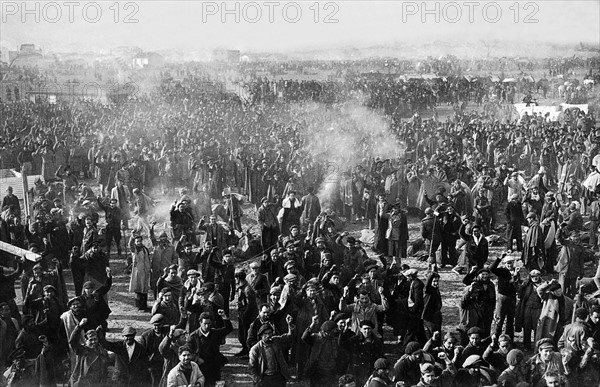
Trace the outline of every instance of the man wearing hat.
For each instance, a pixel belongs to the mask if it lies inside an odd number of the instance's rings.
[[[163,274],[164,269],[167,268],[173,264],[177,263],[177,258],[175,248],[169,241],[168,237],[165,231],[161,232],[157,240],[154,229],[157,222],[152,222],[150,229],[150,237],[153,247],[151,259],[151,266],[152,264],[151,272],[150,285],[154,293],[155,300],[157,295],[157,290],[156,285],[158,280]]]
[[[277,247],[277,242],[279,234],[279,223],[277,219],[277,211],[275,203],[270,203],[267,197],[263,197],[261,200],[261,204],[257,211],[257,218],[261,234],[261,241],[263,252],[264,254],[268,254],[272,249]]]
[[[488,368],[480,355],[469,355],[464,362],[462,366],[458,371],[454,379],[453,385],[458,386],[472,387],[493,385],[494,380],[493,371]]]
[[[169,328],[164,325],[164,316],[161,314],[154,314],[150,320],[150,324],[154,327],[143,332],[140,338],[140,343],[146,350],[148,357],[148,364],[151,381],[151,387],[157,387],[161,377],[164,359],[160,351],[160,344],[168,333]]]
[[[392,385],[392,382],[389,377],[391,363],[385,358],[380,358],[375,361],[374,366],[374,370],[372,374],[367,381],[366,386],[369,387],[386,387]]]
[[[303,333],[302,340],[311,347],[310,354],[305,369],[305,375],[309,377],[311,386],[326,386],[334,384],[337,379],[337,363],[339,348],[338,337],[335,322],[328,320],[324,321],[319,327],[319,316],[313,316],[311,324]]]
[[[359,386],[363,385],[368,376],[372,374],[375,361],[379,358],[383,356],[383,341],[375,335],[375,324],[369,320],[363,320],[358,325],[360,330],[355,335],[347,338],[343,336],[340,341],[341,347],[350,349],[352,356],[352,360],[349,369],[349,373],[353,374],[356,378],[357,384]]]
[[[538,286],[542,284],[541,272],[538,270],[532,270],[528,277],[520,287],[518,291],[518,297],[519,301],[516,310],[515,331],[519,331],[523,330],[523,345],[525,350],[531,350],[531,332],[536,330],[542,307],[542,301],[537,291]]]
[[[192,213],[188,211],[185,203],[175,200],[170,209],[170,222],[173,232],[173,236],[174,240],[178,240],[185,235],[191,243],[195,239],[193,231],[194,225],[194,219]],[[202,220],[200,224],[204,224]]]
[[[539,386],[544,384],[543,378],[545,374],[552,371],[557,372],[560,376],[564,378],[565,372],[561,354],[559,352],[555,352],[555,346],[553,340],[549,338],[543,338],[537,342],[537,353],[526,362],[525,371],[526,369],[526,380],[533,386]]]
[[[149,288],[151,265],[149,249],[143,245],[143,238],[139,235],[132,234],[129,244],[132,260],[132,269],[128,292],[136,294],[136,307],[141,311],[148,311],[147,299]]]
[[[319,198],[314,194],[314,187],[311,186],[307,188],[307,194],[301,198],[302,212],[302,218],[303,230],[308,232],[309,235],[312,235],[314,229],[313,224],[318,217],[321,212],[321,206]]]
[[[112,197],[109,201],[109,206],[106,206],[102,201],[100,196],[98,196],[97,201],[100,208],[105,212],[106,228],[106,251],[108,256],[110,256],[110,250],[113,239],[117,248],[118,255],[120,258],[122,253],[121,244],[121,232],[122,216],[121,209],[117,205],[118,200]]]
[[[419,381],[416,385],[416,387],[437,387],[450,386],[452,383],[457,372],[455,364],[447,357],[445,353],[440,353],[439,356],[441,360],[445,361],[446,367],[443,369],[436,364],[428,362],[420,364],[420,368],[421,376]]]
[[[348,236],[346,240],[347,246],[344,250],[343,261],[344,268],[348,270],[352,273],[357,273],[361,274],[364,264],[368,259],[367,255],[365,251],[360,245],[356,239],[352,236]]]
[[[260,341],[251,348],[249,355],[248,371],[256,387],[274,387],[285,386],[287,381],[291,379],[289,372],[289,367],[284,355],[284,351],[292,345],[296,333],[296,329],[292,322],[292,317],[288,315],[286,319],[288,326],[288,331],[285,335],[275,336],[273,328],[269,324],[264,325],[258,330],[258,334]]]
[[[506,356],[506,362],[508,366],[506,369],[501,372],[498,378],[498,384],[500,385],[517,386],[517,384],[522,382],[526,382],[525,377],[523,370],[523,361],[525,360],[525,356],[521,350],[517,349],[511,349]]]
[[[212,214],[209,217],[209,221],[206,225],[206,216],[203,216],[198,226],[198,230],[206,232],[206,236],[205,241],[210,243],[210,245],[216,247],[220,249],[225,249],[227,246],[225,230],[217,221],[216,215]]]
[[[396,363],[393,368],[394,382],[404,382],[405,385],[412,386],[416,385],[419,381],[421,373],[420,370],[420,365],[423,361],[423,352],[422,347],[417,341],[408,342],[405,347],[404,354]]]
[[[558,260],[553,269],[559,274],[559,283],[565,295],[572,299],[576,292],[576,286],[577,280],[583,278],[584,274],[584,249],[580,241],[579,231],[574,230],[569,232],[569,238],[565,239],[563,232],[558,232],[558,240],[561,245],[560,251],[558,255]]]
[[[520,284],[520,277],[519,273],[520,269],[514,267],[515,256],[504,254],[500,257],[498,257],[490,267],[490,271],[497,276],[497,289],[496,306],[494,314],[494,321],[492,330],[497,337],[501,335],[505,319],[506,321],[506,328],[505,333],[511,337],[514,337],[514,322],[517,290]],[[502,267],[499,266],[502,262]]]
[[[233,327],[230,320],[223,310],[219,309],[217,313],[218,318],[224,323],[221,327],[215,327],[215,318],[208,313],[202,313],[199,317],[199,328],[191,333],[189,339],[189,344],[197,359],[201,359],[200,369],[206,380],[204,386],[207,387],[214,387],[217,381],[221,379],[221,371],[227,360],[224,355],[220,352],[220,345],[224,342],[226,335],[233,331]]]
[[[236,292],[235,297],[238,308],[239,318],[238,339],[243,348],[234,356],[247,356],[249,352],[246,342],[247,342],[248,329],[250,325],[254,320],[258,314],[258,309],[256,301],[256,294],[246,279],[246,272],[242,271],[237,271],[234,275],[236,287]]]
[[[296,191],[291,190],[288,194],[286,198],[282,202],[282,208],[283,212],[281,220],[281,231],[285,236],[292,225],[298,225],[300,222],[300,217],[302,213],[302,205],[301,201],[296,198]]]
[[[159,346],[161,353],[164,359],[162,375],[158,386],[167,386],[167,380],[169,373],[179,362],[179,347],[187,346],[189,334],[183,329],[176,328],[176,326],[171,326],[169,332]]]
[[[461,310],[461,323],[468,328],[477,327],[481,329],[488,337],[493,319],[494,311],[496,301],[496,293],[494,285],[489,279],[490,273],[489,269],[485,268],[477,270],[477,267],[472,267],[471,272],[462,279],[466,287],[462,297],[460,306]]]
[[[522,231],[521,226],[526,223],[520,199],[518,194],[513,194],[509,197],[509,201],[506,207],[504,213],[507,220],[507,229],[506,233],[507,241],[507,249],[513,251],[513,240],[516,240],[517,252],[522,252],[523,248]]]
[[[532,270],[536,269],[539,270],[543,268],[546,251],[544,244],[544,238],[542,229],[539,224],[537,213],[531,212],[527,214],[526,218],[529,228],[527,231],[524,243],[524,247],[522,255],[523,264],[527,269]]]
[[[187,271],[191,269],[197,270],[200,260],[200,252],[193,252],[193,243],[186,238],[188,236],[182,235],[175,245],[175,251],[178,258],[177,264],[178,266],[178,273],[182,280],[186,280]],[[205,244],[211,244],[208,240]]]
[[[260,261],[253,261],[249,266],[251,270],[247,277],[247,281],[254,291],[256,295],[257,300],[257,304],[266,303],[270,288],[269,282],[265,274],[260,273],[261,265]]]
[[[82,345],[80,335],[87,323],[87,319],[84,317],[74,329],[70,336],[69,343],[75,355],[74,362],[72,358],[73,367],[70,382],[74,387],[101,385],[109,382],[108,373],[108,369],[110,362],[108,352],[100,344],[98,331],[94,330],[89,330],[85,332],[85,341]]]
[[[148,359],[146,349],[144,346],[135,340],[137,332],[134,328],[129,326],[122,329],[122,334],[123,340],[116,342],[106,340],[104,331],[99,332],[99,341],[103,348],[112,352],[115,354],[115,366],[113,371],[112,380],[119,386],[147,386],[150,378]]]
[[[393,257],[395,263],[400,264],[400,258],[406,258],[407,254],[408,228],[406,215],[400,208],[400,204],[392,206],[391,212],[387,214],[388,226],[386,233],[386,238],[388,241],[388,254]]]

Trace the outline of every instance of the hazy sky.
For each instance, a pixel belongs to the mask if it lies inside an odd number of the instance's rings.
[[[184,1],[84,1],[28,2],[1,0],[1,38],[3,47],[15,48],[22,43],[34,43],[49,51],[107,50],[117,46],[137,46],[146,50],[179,49],[190,51],[220,48],[235,48],[244,51],[290,50],[355,45],[361,46],[399,42],[415,43],[435,41],[498,39],[507,41],[522,40],[564,43],[590,42],[598,44],[600,40],[600,1],[448,1],[366,1],[362,0],[324,1]]]

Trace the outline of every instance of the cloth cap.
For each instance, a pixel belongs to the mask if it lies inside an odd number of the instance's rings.
[[[407,277],[409,276],[416,275],[418,274],[418,270],[413,268],[409,269],[408,269],[403,272],[403,275]]]
[[[293,229],[295,229],[293,228],[299,229],[299,226],[297,225],[294,225],[290,226],[289,230],[291,231]]]
[[[421,345],[417,342],[416,341],[412,341],[407,344],[405,348],[405,354],[409,355],[422,349]]]
[[[517,365],[524,359],[524,355],[522,351],[518,349],[511,349],[507,355],[507,363],[512,366],[516,366]]]
[[[122,331],[122,335],[125,336],[136,335],[137,332],[136,331],[133,327],[129,326],[127,327],[125,327]]]
[[[55,287],[51,285],[47,285],[43,287],[43,291],[52,291],[56,293],[57,293],[57,291]]]
[[[346,317],[344,313],[337,313],[334,317],[333,321],[336,323],[343,319],[347,318]]]
[[[503,264],[504,263],[506,263],[511,261],[515,261],[515,257],[511,255],[508,255],[506,256],[502,259]]]
[[[490,273],[490,270],[487,268],[483,268],[479,270],[478,269],[477,275],[478,275],[485,272]]]
[[[200,276],[200,274],[197,270],[193,269],[189,269],[191,270],[188,270],[186,274],[187,274],[188,278],[190,276],[196,275],[194,276]]]
[[[259,262],[255,261],[251,263],[250,263],[249,267],[252,268],[260,268],[261,266],[261,264]]]
[[[70,307],[75,301],[79,301],[81,304],[81,299],[80,301],[79,297],[74,297],[70,299],[69,299],[67,303],[67,306]]]
[[[272,295],[281,294],[282,290],[282,287],[280,286],[275,286],[270,289],[270,294]]]
[[[437,376],[441,376],[441,375],[443,371],[440,367],[434,364],[428,362],[420,364],[420,370],[422,374],[427,374],[434,373],[436,377]]]
[[[321,330],[324,332],[329,332],[336,328],[336,324],[332,321],[330,320],[326,320],[321,326]]]
[[[380,358],[376,360],[374,364],[374,370],[378,370],[387,369],[390,367],[390,364],[388,360],[384,358]]]
[[[284,281],[288,282],[292,282],[297,280],[299,278],[294,274],[289,274],[285,276],[284,277]]]
[[[286,270],[292,268],[296,266],[296,264],[294,260],[290,260],[286,262],[285,261],[284,267]]]
[[[325,242],[325,238],[321,237],[317,237],[315,240],[315,243],[321,242]]]
[[[535,269],[533,270],[531,270],[529,274],[530,278],[532,276],[541,276],[541,272],[539,270]]]
[[[269,324],[263,324],[259,329],[257,334],[259,337],[264,333],[270,330],[270,331],[274,331],[273,327]]]
[[[377,270],[377,268],[378,268],[376,264],[372,264],[368,266],[367,266],[365,270],[367,271],[365,272],[368,272],[372,270]]]
[[[551,338],[542,338],[538,343],[538,350],[547,349],[547,348],[554,349],[554,344]]]
[[[150,323],[153,324],[162,323],[164,319],[164,315],[163,315],[159,313],[154,315],[153,315],[151,319],[150,318]]]
[[[476,334],[480,334],[480,335],[484,332],[478,327],[472,327],[467,331],[467,335]]]
[[[481,363],[481,356],[477,355],[471,355],[464,361],[463,366],[463,368],[467,368],[473,366],[475,366]]]
[[[95,284],[91,281],[86,281],[83,285],[83,289],[95,289]]]

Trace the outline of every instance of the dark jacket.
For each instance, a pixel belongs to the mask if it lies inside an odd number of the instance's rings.
[[[110,342],[103,339],[101,342],[102,346],[108,350],[115,353],[115,365],[112,378],[114,382],[119,382],[123,386],[131,387],[136,386],[147,386],[150,378],[148,358],[146,349],[143,345],[136,341],[134,344],[134,351],[130,360],[125,342],[126,341]]]

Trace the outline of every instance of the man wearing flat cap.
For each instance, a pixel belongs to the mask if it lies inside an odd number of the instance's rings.
[[[400,265],[400,258],[406,258],[407,254],[408,228],[406,214],[401,209],[399,203],[391,207],[391,212],[386,215],[388,222],[388,227],[385,235],[388,242],[388,254],[394,258],[394,262]]]
[[[303,332],[301,339],[310,346],[310,354],[305,369],[305,375],[309,377],[311,386],[329,386],[334,385],[337,379],[337,362],[339,347],[338,338],[335,321],[327,320],[322,322],[319,329],[319,317],[315,315],[312,319],[311,325]]]
[[[156,285],[158,280],[163,274],[164,269],[172,265],[177,263],[177,257],[175,247],[170,243],[166,231],[161,232],[157,240],[154,228],[155,228],[156,222],[152,222],[150,229],[150,238],[153,248],[151,258],[151,273],[150,284],[154,294],[155,299],[157,295],[157,290]]]
[[[461,322],[466,328],[477,327],[483,330],[485,336],[489,336],[496,302],[496,293],[494,285],[490,280],[490,273],[489,269],[485,268],[477,270],[477,267],[472,267],[471,272],[463,278],[463,282],[466,286],[462,297],[460,306],[461,310]]]
[[[542,284],[541,272],[538,270],[532,270],[527,278],[520,287],[518,291],[518,297],[519,301],[517,305],[515,320],[515,331],[519,332],[523,329],[523,346],[525,350],[531,350],[531,332],[536,330],[542,307],[542,301],[537,291],[538,286]]]
[[[560,251],[558,255],[558,260],[554,268],[559,275],[559,283],[565,295],[573,299],[576,292],[576,286],[577,280],[583,278],[584,274],[584,249],[580,241],[579,231],[574,230],[570,232],[567,240],[561,231],[558,235],[558,240],[561,245]]]
[[[150,375],[150,387],[157,387],[159,383],[162,374],[164,359],[159,349],[160,344],[166,336],[168,334],[169,328],[164,325],[164,316],[161,314],[154,314],[150,320],[150,324],[154,327],[143,332],[140,338],[140,343],[146,350],[148,357],[148,364]]]
[[[277,243],[279,234],[279,223],[277,219],[277,211],[275,203],[270,203],[267,197],[263,197],[261,200],[261,204],[257,211],[257,217],[261,235],[261,242],[264,255],[265,254],[269,253],[272,249],[277,247]]]
[[[98,331],[90,329],[85,332],[84,344],[81,343],[81,334],[88,321],[84,317],[74,329],[70,336],[69,341],[70,346],[75,354],[75,358],[71,359],[73,366],[70,382],[73,387],[82,387],[89,386],[104,385],[109,382],[108,369],[110,363],[110,359],[107,351],[100,345]]]
[[[497,258],[491,265],[490,270],[498,279],[497,284],[497,289],[496,306],[494,314],[494,321],[492,331],[499,337],[502,333],[502,329],[506,319],[506,328],[505,333],[511,337],[514,337],[514,322],[517,290],[519,289],[520,281],[519,269],[514,266],[515,258],[514,256],[503,253],[502,256]]]
[[[516,248],[519,253],[523,250],[522,226],[526,223],[525,216],[523,212],[523,208],[518,194],[513,194],[509,197],[509,201],[507,204],[504,212],[507,222],[506,239],[507,237],[507,249],[513,251],[513,240],[516,240]]]
[[[420,368],[421,376],[419,381],[416,385],[416,387],[442,387],[451,385],[457,372],[455,364],[444,353],[440,353],[440,359],[445,361],[446,367],[443,369],[436,364],[428,362],[420,364]]]
[[[285,335],[275,336],[273,328],[267,324],[263,325],[258,331],[260,341],[251,348],[249,355],[248,371],[256,387],[276,387],[285,386],[287,382],[291,377],[289,370],[289,366],[284,355],[284,351],[292,345],[296,333],[296,329],[292,322],[292,317],[288,315],[286,319],[288,326],[288,331]]]
[[[147,386],[150,379],[149,366],[146,348],[135,339],[137,332],[134,328],[127,326],[121,332],[123,340],[116,342],[106,340],[104,331],[99,332],[99,341],[103,348],[115,353],[115,366],[113,371],[112,380],[118,386],[128,387],[139,386]]]
[[[555,351],[555,346],[553,340],[549,338],[543,338],[537,342],[537,353],[526,362],[526,380],[533,386],[543,386],[545,383],[543,378],[546,373],[552,371],[557,372],[560,376],[564,378],[565,372],[561,354]]]
[[[362,386],[370,374],[372,374],[375,361],[379,358],[383,356],[383,341],[375,335],[375,324],[369,320],[365,320],[357,324],[359,327],[358,333],[352,336],[346,337],[342,336],[340,340],[340,344],[342,348],[349,348],[352,354],[349,372],[356,377],[357,386]]]
[[[247,336],[249,327],[258,314],[258,309],[256,301],[256,294],[246,279],[246,272],[242,271],[238,271],[234,274],[236,286],[236,300],[238,308],[239,318],[238,338],[243,348],[234,356],[247,356],[249,352],[249,348],[247,348]]]

